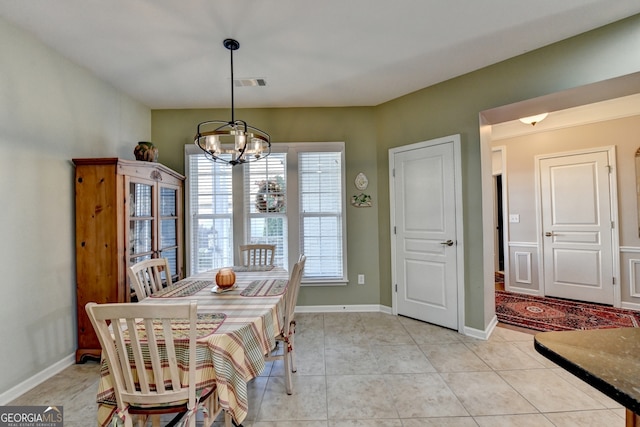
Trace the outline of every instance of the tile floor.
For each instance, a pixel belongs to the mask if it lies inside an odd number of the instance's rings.
[[[443,427],[492,426],[545,427],[592,426],[623,427],[625,412],[621,406],[541,356],[533,349],[533,334],[498,326],[488,341],[472,339],[443,328],[406,318],[377,313],[340,313],[308,314],[298,314],[297,352],[298,371],[294,376],[294,394],[288,397],[284,390],[281,362],[269,364],[261,376],[250,383],[250,413],[243,425],[247,427],[409,427],[426,426]],[[83,365],[74,365],[14,401],[10,405],[64,405],[65,427],[85,427],[95,425],[95,394],[97,390],[98,364],[90,362]]]

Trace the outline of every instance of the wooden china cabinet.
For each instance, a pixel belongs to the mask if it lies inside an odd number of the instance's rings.
[[[76,270],[78,346],[76,353],[76,362],[84,362],[87,357],[100,358],[101,347],[85,310],[85,303],[90,302],[104,303],[131,302],[131,291],[126,267],[145,259],[163,257],[169,260],[171,274],[174,281],[184,277],[183,260],[183,206],[184,176],[158,163],[112,158],[93,158],[89,159],[73,159],[75,167]]]

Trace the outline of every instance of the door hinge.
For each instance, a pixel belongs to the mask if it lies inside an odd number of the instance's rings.
[[[394,235],[397,234],[396,227],[397,226],[394,226],[393,231]]]
[[[397,294],[397,284],[395,284],[395,291]]]
[[[612,285],[615,285],[616,283],[615,277],[613,277],[612,280]]]
[[[611,165],[607,165],[609,175],[610,174],[612,173],[612,167]]]
[[[395,168],[393,168],[392,171],[392,175],[395,179]]]
[[[613,221],[611,221],[611,229],[615,229],[615,222]]]

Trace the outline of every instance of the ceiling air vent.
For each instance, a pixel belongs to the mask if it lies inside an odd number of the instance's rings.
[[[266,86],[266,80],[262,78],[237,78],[239,79],[234,79],[234,85],[237,87],[243,87],[262,86]]]

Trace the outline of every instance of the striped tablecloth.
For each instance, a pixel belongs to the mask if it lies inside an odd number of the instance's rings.
[[[178,297],[172,296],[147,298],[143,302],[155,304],[168,304],[186,300],[196,300],[198,304],[198,313],[224,313],[226,317],[215,333],[205,338],[198,346],[206,346],[206,351],[198,351],[198,356],[208,360],[198,360],[198,386],[210,386],[214,381],[217,387],[221,406],[230,413],[237,423],[241,423],[246,417],[248,410],[248,400],[247,383],[261,373],[265,366],[264,357],[275,345],[275,338],[283,326],[284,294],[264,295],[262,291],[255,296],[241,296],[242,291],[256,281],[262,281],[267,288],[270,280],[276,283],[288,279],[288,274],[284,269],[275,268],[270,271],[236,271],[236,286],[233,290],[222,293],[216,293],[215,270],[193,276],[175,283],[169,295],[184,295],[180,287],[195,289],[195,294]],[[109,375],[101,375],[98,393],[98,423],[102,426],[108,425],[115,408],[109,404],[109,394],[113,395],[111,381]],[[211,281],[211,285],[201,288],[192,282]]]

